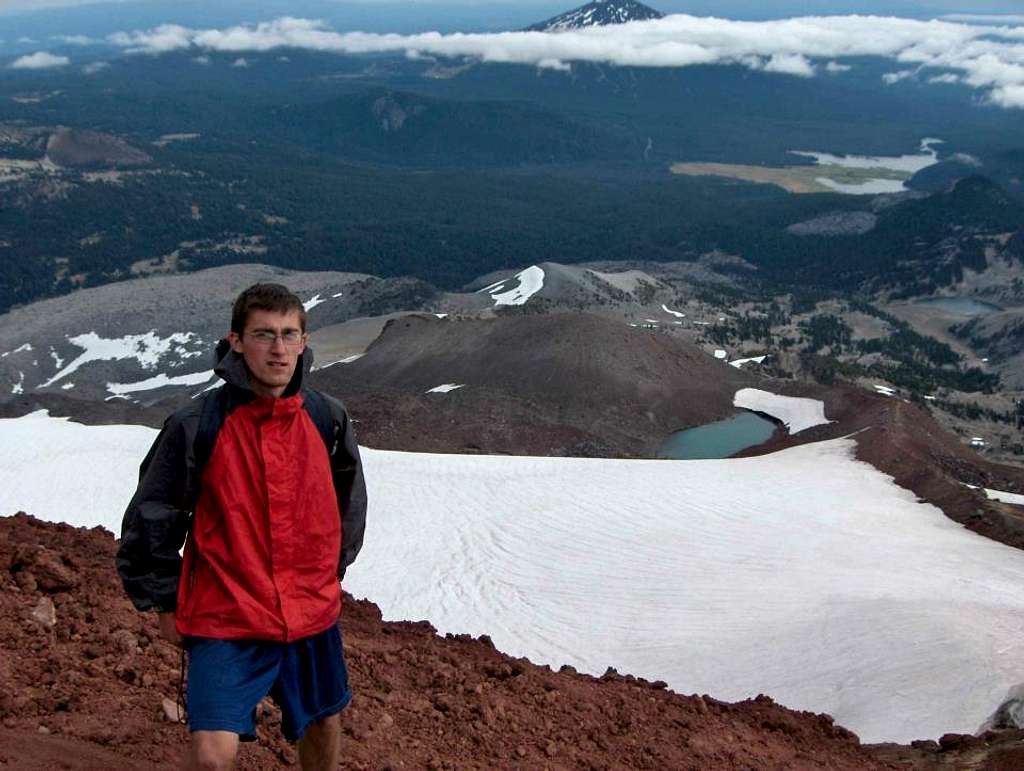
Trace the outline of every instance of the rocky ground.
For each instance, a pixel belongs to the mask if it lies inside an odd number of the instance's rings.
[[[707,696],[675,694],[663,685],[610,671],[598,679],[566,669],[558,672],[498,653],[486,638],[441,637],[425,622],[384,623],[374,604],[346,597],[342,623],[355,699],[343,718],[346,769],[794,769],[971,768],[997,770],[1023,767],[1024,745],[1020,732],[992,732],[984,737],[949,736],[914,747],[866,747],[827,716],[787,710],[765,696],[732,705]],[[123,595],[112,568],[115,543],[108,532],[48,524],[22,514],[0,520],[0,769],[154,769],[174,767],[187,739],[185,727],[172,720],[180,672],[180,652],[158,638],[154,616],[135,613]],[[259,707],[258,741],[242,748],[241,769],[276,769],[296,764],[296,751],[279,737],[279,711],[269,700]]]

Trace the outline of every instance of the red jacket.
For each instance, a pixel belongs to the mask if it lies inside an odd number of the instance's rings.
[[[140,610],[176,611],[177,629],[184,635],[216,638],[290,641],[319,633],[336,622],[340,609],[340,579],[360,550],[365,526],[366,493],[358,447],[343,404],[323,393],[335,431],[330,455],[323,435],[303,403],[302,381],[313,360],[308,347],[283,398],[259,398],[250,390],[242,357],[229,351],[215,370],[224,380],[225,416],[205,453],[198,438],[204,409],[219,393],[210,391],[170,417],[141,466],[139,486],[124,516],[116,566],[131,601]],[[178,556],[184,542],[184,560]]]
[[[205,471],[184,560],[178,592],[176,623],[180,634],[228,639],[243,638],[290,641],[321,632],[336,622],[340,611],[340,589],[336,573],[341,543],[340,517],[326,445],[308,413],[302,407],[302,395],[276,399],[259,398],[234,410],[224,422]]]

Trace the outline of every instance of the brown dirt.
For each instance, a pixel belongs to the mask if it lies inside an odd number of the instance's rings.
[[[482,452],[492,454],[585,455],[609,457],[652,457],[670,433],[733,415],[732,396],[736,389],[756,384],[757,377],[712,359],[697,347],[668,335],[655,334],[588,313],[556,313],[537,315],[513,315],[492,319],[439,320],[433,317],[411,316],[391,321],[361,360],[312,373],[313,386],[341,396],[355,418],[361,443],[380,449],[444,452]],[[445,395],[424,392],[445,382],[466,385]]]
[[[97,132],[59,127],[51,135],[47,144],[47,156],[58,165],[73,167],[135,166],[148,164],[152,160],[148,154],[130,145],[119,137]]]
[[[793,194],[828,193],[834,191],[814,179],[823,175],[820,167],[806,166],[784,167],[768,167],[713,163],[675,163],[670,166],[670,170],[673,174],[691,176],[715,176],[724,178],[776,185]]]
[[[609,672],[597,679],[565,669],[558,672],[498,653],[486,638],[439,636],[428,623],[383,623],[375,605],[346,598],[343,620],[347,656],[356,697],[344,717],[345,769],[623,769],[877,769],[894,767],[873,759],[850,732],[833,724],[830,717],[788,710],[763,697],[732,705],[708,697],[678,695],[663,685]],[[0,769],[149,769],[173,767],[187,740],[185,728],[163,718],[162,701],[175,696],[180,653],[158,638],[154,616],[135,612],[123,595],[112,567],[115,542],[107,531],[49,524],[21,514],[0,520]],[[260,707],[259,742],[243,747],[241,769],[273,769],[295,764],[295,752],[279,736],[279,713],[269,701]]]

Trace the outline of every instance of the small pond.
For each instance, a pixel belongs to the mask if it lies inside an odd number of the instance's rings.
[[[669,459],[719,459],[728,457],[746,448],[758,445],[768,440],[777,428],[775,423],[753,412],[744,411],[729,419],[677,432],[669,437],[658,451],[657,457]]]
[[[972,298],[962,297],[951,297],[947,298],[936,298],[916,301],[915,304],[929,306],[951,313],[964,316],[979,316],[1001,311],[999,306]]]

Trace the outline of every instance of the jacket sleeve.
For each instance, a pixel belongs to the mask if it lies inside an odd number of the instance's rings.
[[[171,415],[142,463],[138,487],[124,515],[119,549],[116,556],[117,569],[129,598],[139,611],[154,609],[164,612],[174,611],[182,561],[179,552],[185,540],[189,524],[189,465],[192,454],[184,421],[177,415]]]
[[[337,574],[339,579],[343,579],[346,569],[356,558],[362,546],[364,535],[367,504],[367,495],[360,453],[351,421],[342,403],[332,398],[328,398],[334,417],[338,424],[337,447],[332,457],[332,474],[341,517],[343,539]]]

